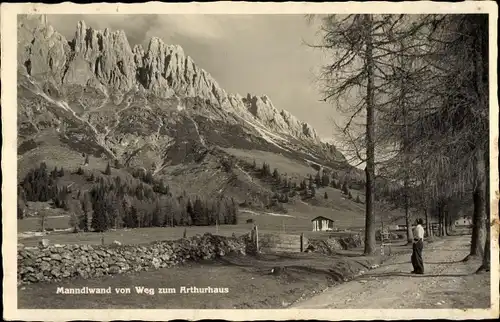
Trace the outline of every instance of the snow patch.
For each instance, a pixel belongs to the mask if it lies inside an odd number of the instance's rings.
[[[310,153],[307,152],[306,154],[315,159],[318,160],[318,158]]]
[[[286,217],[295,218],[295,216],[285,214],[269,213],[265,212],[261,213],[259,213],[249,210],[245,210],[245,209],[243,210],[239,210],[242,212],[250,213],[254,215],[265,215],[281,217]]]
[[[308,162],[306,163],[311,163],[316,165],[322,167],[322,165],[314,161],[308,159],[304,159],[304,161]]]
[[[284,141],[284,139],[272,133],[261,128],[255,124],[246,120],[242,118],[241,117],[242,120],[251,126],[261,135],[263,139],[281,149],[290,152],[290,150],[277,143],[271,136],[275,136],[274,137]]]

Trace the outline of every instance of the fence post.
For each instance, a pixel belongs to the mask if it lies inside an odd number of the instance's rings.
[[[256,224],[255,229],[256,245],[256,252],[259,253],[259,240],[258,231],[258,227]]]
[[[303,252],[304,250],[304,233],[301,233],[300,238],[300,252]]]

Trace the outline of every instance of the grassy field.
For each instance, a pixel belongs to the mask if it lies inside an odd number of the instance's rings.
[[[339,190],[331,188],[321,188],[329,193],[329,199],[324,201],[329,204],[322,206],[314,206],[298,200],[291,204],[287,205],[288,214],[279,214],[241,209],[237,225],[205,226],[177,227],[165,227],[130,229],[111,230],[103,234],[91,233],[52,232],[44,237],[56,244],[100,244],[103,235],[106,243],[111,243],[116,240],[124,244],[138,244],[147,243],[159,240],[172,240],[182,238],[185,230],[188,237],[198,234],[211,233],[226,236],[230,236],[234,234],[238,236],[249,232],[255,223],[261,233],[304,233],[308,237],[318,236],[323,233],[312,232],[312,219],[317,216],[324,216],[335,221],[334,227],[340,230],[361,231],[364,226],[364,205],[355,203],[342,197]],[[50,209],[51,213],[46,222],[46,228],[63,229],[70,227],[68,214],[57,209]],[[18,232],[36,231],[40,229],[40,223],[38,218],[33,217],[18,220]],[[20,238],[20,242],[27,246],[36,245],[43,237]],[[252,223],[247,223],[247,219],[252,219]],[[36,207],[43,207],[37,204]]]
[[[282,174],[286,173],[289,177],[302,179],[306,177],[310,174],[314,175],[316,172],[313,168],[305,163],[300,163],[296,161],[275,153],[264,151],[250,150],[246,150],[227,148],[225,151],[230,154],[251,164],[255,160],[257,166],[261,166],[265,162],[269,164],[271,169],[277,168]]]
[[[47,235],[41,236],[23,238],[19,238],[19,242],[26,246],[36,246],[42,238],[48,239],[53,244],[88,244],[97,245],[102,243],[103,236],[105,244],[109,244],[116,240],[124,244],[147,244],[155,241],[168,240],[174,240],[182,238],[185,230],[187,237],[209,233],[228,237],[233,235],[240,236],[244,234],[249,233],[252,228],[252,224],[241,224],[239,225],[227,225],[219,226],[218,230],[213,226],[209,227],[203,226],[179,227],[161,227],[111,230],[104,233],[84,232],[75,233],[69,232],[51,232]],[[335,236],[350,234],[352,232],[334,232],[328,233],[324,232],[298,231],[286,230],[285,233],[299,233],[304,232],[306,237],[310,238],[314,237]],[[277,229],[273,230],[265,229],[258,229],[262,233],[280,233],[284,231]]]
[[[40,229],[40,219],[36,217],[29,217],[31,218],[26,218],[22,220],[18,220],[17,231],[20,232],[31,232],[36,231]],[[50,228],[55,229],[66,229],[70,226],[68,225],[69,221],[69,216],[64,215],[60,216],[53,216],[55,217],[50,216],[46,218],[45,227],[50,230]]]

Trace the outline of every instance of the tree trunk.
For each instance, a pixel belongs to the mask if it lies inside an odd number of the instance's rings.
[[[485,206],[485,165],[483,151],[478,149],[474,159],[474,165],[475,187],[473,193],[474,210],[473,215],[473,224],[470,253],[469,256],[478,256],[483,255],[484,244],[486,237],[486,226],[485,221],[486,217]]]
[[[451,213],[448,209],[447,213],[448,217],[448,230],[450,235],[451,233],[454,229],[454,225],[453,220],[451,214]]]
[[[490,178],[489,174],[490,172],[489,147],[486,148],[484,155],[486,175],[486,181],[485,185],[486,187],[485,191],[486,217],[486,241],[484,247],[482,263],[477,272],[481,272],[483,271],[490,272],[491,252],[491,247],[490,243],[491,233],[491,228],[490,221],[491,223],[491,218],[490,199],[491,201],[490,192]]]
[[[440,201],[438,208],[439,214],[439,222],[440,236],[443,237],[445,236],[444,221],[444,216],[442,204]]]
[[[408,116],[406,102],[406,88],[405,75],[403,75],[407,70],[406,62],[403,56],[399,56],[400,64],[400,92],[399,103],[402,107],[403,111],[403,123],[404,127],[403,144],[403,151],[406,164],[410,164],[408,158],[410,152],[408,148],[409,147],[408,140]],[[411,220],[409,208],[409,173],[405,167],[404,180],[404,198],[405,216],[407,236],[407,244],[411,245],[413,242],[413,238]],[[400,46],[401,53],[404,51],[404,45],[401,41]]]
[[[425,215],[426,229],[427,238],[432,236],[431,226],[429,220],[428,210],[426,207],[424,211]]]
[[[478,92],[483,99],[482,109],[487,112],[488,110],[489,97],[488,92],[489,81],[488,64],[488,58],[489,46],[488,20],[487,16],[478,17],[480,23],[478,28],[476,28],[477,39],[475,55],[476,57],[477,84]],[[483,156],[485,168],[485,192],[484,196],[485,200],[485,218],[486,240],[483,251],[483,262],[478,271],[490,271],[490,257],[491,249],[490,245],[491,233],[491,228],[490,224],[491,220],[491,214],[490,203],[491,199],[490,192],[490,176],[489,139],[486,143]],[[488,135],[489,131],[485,131],[485,135]]]
[[[405,208],[406,230],[407,230],[407,244],[412,244],[413,242],[413,236],[412,227],[409,209],[408,204],[409,203],[406,203]]]
[[[443,206],[443,210],[444,226],[444,231],[446,236],[449,236],[449,225],[450,225],[449,221],[449,217],[447,212]]]
[[[371,15],[365,15],[366,31],[366,61],[367,81],[366,104],[367,115],[366,134],[366,154],[367,158],[365,172],[366,176],[365,207],[365,245],[364,252],[366,255],[373,254],[376,248],[375,227],[375,218],[373,208],[374,197],[373,192],[374,179],[375,175],[374,144],[374,82],[373,66],[374,64],[373,57],[372,30],[372,19]]]

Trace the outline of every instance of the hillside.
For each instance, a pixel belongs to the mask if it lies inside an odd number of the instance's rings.
[[[35,15],[18,17],[18,177],[20,181],[43,162],[47,171],[63,167],[66,173],[47,185],[57,190],[72,185],[68,198],[79,199],[84,192],[93,189],[89,182],[108,186],[119,177],[126,181],[127,189],[150,189],[155,200],[163,198],[154,188],[158,184],[166,185],[172,198],[183,195],[193,199],[201,198],[209,203],[216,199],[225,198],[240,206],[239,221],[244,220],[254,211],[297,214],[286,218],[302,218],[299,226],[308,229],[310,219],[319,214],[339,219],[343,226],[362,226],[364,213],[362,203],[363,191],[363,172],[349,165],[344,157],[332,144],[324,143],[310,125],[299,120],[284,109],[278,110],[267,95],[242,95],[226,93],[208,73],[197,65],[179,46],[165,44],[160,38],[152,37],[146,49],[139,46],[130,47],[124,31],[96,30],[81,21],[77,24],[74,39],[66,39],[53,28],[44,16]],[[351,185],[352,201],[339,191],[342,184]],[[98,179],[109,164],[111,168],[102,181]],[[90,173],[95,173],[95,182],[89,179]],[[322,182],[311,179],[320,174]],[[266,166],[268,173],[262,173]]]

